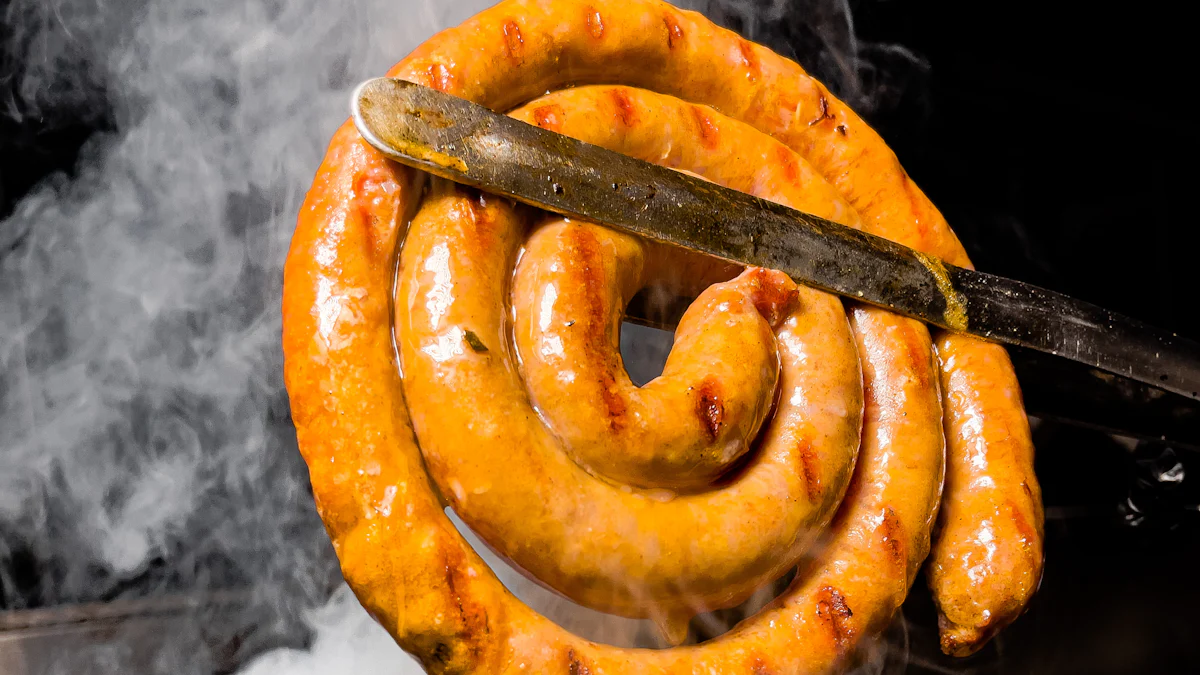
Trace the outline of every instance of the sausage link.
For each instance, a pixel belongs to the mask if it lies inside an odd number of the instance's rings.
[[[395,248],[409,206],[420,195],[421,175],[386,163],[347,123],[335,135],[302,208],[284,268],[283,325],[285,377],[299,448],[308,466],[317,509],[335,546],[344,577],[366,609],[396,638],[401,647],[417,655],[434,672],[503,672],[502,648],[511,625],[508,615],[528,611],[504,592],[484,562],[463,541],[446,515],[428,480],[413,435],[392,345],[389,303]]]

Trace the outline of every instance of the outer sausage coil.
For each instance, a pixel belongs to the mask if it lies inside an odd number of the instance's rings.
[[[589,223],[550,219],[389,163],[362,141],[349,122],[337,132],[302,209],[285,270],[284,335],[287,386],[316,501],[349,583],[366,609],[432,672],[827,672],[841,667],[860,640],[884,627],[905,597],[926,555],[948,460],[947,500],[930,579],[943,614],[943,647],[956,653],[973,649],[1022,610],[1040,575],[1042,517],[1027,424],[1004,349],[956,334],[939,337],[937,355],[924,325],[877,309],[851,306],[764,269],[740,270],[649,245]],[[894,239],[959,264],[969,264],[953,233],[873,131],[796,65],[703,19],[655,0],[602,4],[509,0],[431,39],[388,73],[510,112],[519,119]],[[582,604],[620,615],[653,618],[678,642],[692,613],[732,606],[799,563],[802,572],[778,600],[722,637],[700,645],[649,652],[596,645],[569,634],[512,598],[442,512],[447,503],[491,546],[537,580]],[[623,306],[642,285],[663,280],[701,292],[681,323],[663,376],[639,389],[625,375],[616,342]]]

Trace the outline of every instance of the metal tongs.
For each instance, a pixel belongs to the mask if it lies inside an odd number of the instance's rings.
[[[1071,297],[1011,279],[958,267],[885,239],[521,122],[460,98],[402,80],[379,78],[361,84],[352,95],[353,118],[364,139],[390,159],[435,175],[569,217],[580,218],[740,264],[779,269],[799,282],[857,301],[883,307],[945,329],[976,335],[1009,346],[1030,414],[1080,424],[1118,434],[1200,449],[1200,344]],[[645,303],[635,298],[628,311],[630,320],[666,328],[681,314],[651,319]]]

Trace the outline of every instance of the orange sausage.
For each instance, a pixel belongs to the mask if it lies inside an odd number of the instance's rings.
[[[285,273],[285,348],[287,380],[302,451],[309,464],[317,501],[352,587],[365,605],[401,643],[434,672],[699,672],[712,668],[737,672],[823,672],[838,666],[860,638],[881,627],[902,600],[927,550],[929,521],[939,496],[942,454],[937,378],[931,374],[929,339],[921,325],[872,309],[851,314],[868,392],[864,438],[853,480],[834,526],[834,542],[773,606],[722,638],[698,647],[651,653],[594,646],[567,635],[513,600],[453,530],[424,475],[402,389],[413,405],[429,385],[408,356],[434,364],[445,353],[448,375],[461,375],[487,359],[506,359],[504,338],[479,353],[462,332],[454,342],[403,345],[419,334],[399,331],[406,378],[399,379],[387,323],[392,254],[408,212],[418,201],[417,177],[381,159],[347,125],[336,135],[302,211]],[[650,0],[636,0],[613,14],[580,2],[506,2],[429,41],[391,72],[503,110],[558,84],[603,79],[646,85],[711,105],[775,136],[800,154],[773,164],[784,177],[805,158],[849,200],[844,213],[862,212],[863,226],[955,262],[966,261],[953,235],[869,128],[792,63],[708,24],[702,17]],[[495,242],[512,248],[520,224],[504,205],[438,190],[422,211],[433,248],[446,228],[459,228],[461,248],[446,255],[474,262],[490,236],[508,232]],[[424,294],[425,309],[449,297],[474,322],[489,310],[457,291],[490,280],[503,287],[495,259],[479,260],[479,270],[438,282],[437,269],[418,272],[413,266],[438,259],[413,253],[400,272],[413,274],[396,307],[440,285],[446,294]],[[456,507],[473,502],[482,481],[453,483],[458,475],[482,476],[477,455],[438,458],[425,437],[489,432],[487,420],[463,419],[463,429],[444,430],[417,415],[417,435],[442,492]],[[719,148],[733,120],[697,108],[693,147]],[[829,208],[829,186],[816,180],[796,188],[798,209]],[[809,331],[814,346],[838,345],[816,313],[797,315],[794,331]],[[508,418],[496,431],[537,430],[530,422]],[[544,453],[556,477],[579,471]],[[679,166],[716,180],[721,167]],[[645,581],[627,565],[600,571]],[[492,412],[493,398],[483,395],[466,402]],[[988,412],[998,400],[983,394],[974,409]],[[981,376],[990,381],[1005,364],[986,364]],[[512,551],[509,555],[537,562],[537,551]],[[809,362],[806,382],[823,375]],[[539,442],[511,449],[533,454]],[[413,318],[399,310],[398,329]],[[810,407],[824,401],[797,396]],[[764,135],[753,147],[772,144]],[[1036,501],[1036,484],[1025,499]]]
[[[943,336],[937,344],[946,409],[945,425],[950,451],[949,464],[957,469],[947,473],[946,494],[955,497],[946,501],[939,517],[940,545],[935,547],[929,567],[929,580],[941,609],[940,627],[942,650],[949,654],[964,656],[974,652],[1020,615],[1040,583],[1044,518],[1038,484],[1034,476],[1029,425],[1023,410],[1020,390],[1004,347],[969,338]]]

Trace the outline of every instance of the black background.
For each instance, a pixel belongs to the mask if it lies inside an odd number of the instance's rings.
[[[866,114],[896,151],[906,168],[948,218],[980,269],[1045,285],[1196,338],[1200,337],[1200,304],[1195,299],[1194,199],[1200,137],[1192,123],[1193,27],[1182,4],[1092,5],[1084,9],[1072,3],[875,1],[853,3],[856,31],[864,41],[904,45],[928,67],[881,56],[877,105]],[[1037,429],[1038,467],[1048,509],[1046,578],[1030,612],[980,655],[961,662],[937,655],[933,609],[920,583],[905,607],[914,672],[1047,673],[1194,672],[1200,662],[1200,584],[1195,573],[1200,558],[1189,455],[1144,445],[1131,452],[1106,436],[1045,423]],[[0,218],[38,180],[53,170],[71,171],[78,146],[93,132],[108,125],[106,110],[92,106],[47,111],[37,118],[14,119],[3,110],[22,108],[11,77],[21,66],[6,55],[0,67]],[[746,26],[714,9],[717,19],[809,64],[813,41],[798,5],[780,21]],[[1186,469],[1183,484],[1163,484],[1155,477],[1178,462]]]

